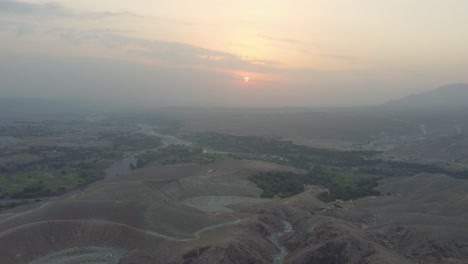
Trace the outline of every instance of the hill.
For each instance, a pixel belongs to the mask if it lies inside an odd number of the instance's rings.
[[[419,109],[424,110],[454,110],[468,107],[466,103],[468,100],[468,84],[459,83],[457,84],[451,84],[440,87],[436,89],[421,93],[408,96],[400,99],[392,100],[384,104],[384,108],[389,108],[415,110]]]

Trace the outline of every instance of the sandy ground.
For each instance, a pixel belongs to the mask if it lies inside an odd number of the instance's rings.
[[[60,251],[55,253],[28,263],[31,264],[118,264],[124,254],[124,251],[116,249],[111,248],[93,247],[88,247],[78,248],[79,247]]]
[[[183,201],[184,204],[194,207],[205,212],[230,212],[235,211],[226,206],[242,203],[250,203],[248,204],[257,203],[261,203],[265,202],[270,201],[270,199],[252,198],[248,197],[236,196],[200,196],[198,197],[190,198]]]
[[[61,200],[53,200],[31,208],[16,208],[10,212],[0,213],[0,244],[5,245],[10,244],[12,250],[7,253],[6,248],[0,249],[0,263],[23,263],[39,264],[46,263],[117,263],[121,252],[115,248],[131,250],[134,244],[142,243],[143,248],[155,243],[201,243],[207,239],[211,241],[214,233],[220,239],[229,235],[219,231],[240,225],[255,215],[237,213],[226,206],[238,204],[256,204],[271,201],[257,198],[261,192],[253,183],[247,180],[248,176],[258,171],[281,170],[295,170],[284,166],[261,161],[239,160],[225,160],[206,165],[190,164],[167,166],[150,166],[132,173],[93,184],[84,191]],[[35,234],[39,240],[50,236],[52,246],[38,248],[34,250],[23,248],[32,246],[22,242],[28,234]],[[135,239],[121,239],[126,233]],[[7,243],[11,238],[16,238],[18,243]],[[40,252],[46,248],[54,248],[52,252]],[[33,262],[25,262],[32,257],[37,259]],[[96,242],[89,245],[90,240]]]
[[[150,166],[127,175],[94,184],[82,192],[62,200],[51,201],[36,207],[17,208],[0,214],[0,264],[99,264],[136,263],[140,264],[223,263],[281,263],[288,264],[311,263],[436,263],[464,263],[464,244],[468,235],[467,182],[442,175],[421,174],[413,177],[388,179],[381,182],[379,189],[387,195],[361,199],[335,207],[320,201],[315,196],[325,189],[315,186],[307,186],[305,192],[285,199],[259,199],[261,190],[248,180],[250,174],[262,171],[301,171],[268,162],[245,160],[225,160],[206,165],[190,164],[167,166]],[[428,252],[434,248],[431,241],[437,241],[437,252],[442,252],[450,262],[440,258],[436,262]],[[350,262],[339,262],[333,258],[345,253]]]

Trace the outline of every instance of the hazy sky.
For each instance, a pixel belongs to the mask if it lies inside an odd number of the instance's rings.
[[[218,0],[86,0],[32,1],[0,0],[0,96],[30,96],[102,100],[149,105],[283,106],[347,105],[377,103],[454,82],[468,82],[468,1],[464,0],[251,0],[224,1]]]

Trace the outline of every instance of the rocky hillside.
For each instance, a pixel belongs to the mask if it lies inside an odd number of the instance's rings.
[[[98,263],[115,264],[188,264],[215,263],[238,264],[260,263],[291,264],[319,263],[326,264],[408,264],[412,263],[443,264],[457,264],[468,263],[468,229],[466,201],[467,183],[462,180],[457,180],[441,175],[422,174],[412,177],[389,179],[381,182],[379,188],[385,195],[360,199],[356,201],[325,203],[315,197],[325,189],[309,185],[303,193],[284,199],[255,199],[262,191],[247,179],[249,174],[260,171],[295,171],[295,169],[263,161],[225,160],[206,165],[193,164],[149,167],[125,176],[94,184],[82,193],[33,207],[21,207],[0,214],[0,263],[5,264],[84,264]]]

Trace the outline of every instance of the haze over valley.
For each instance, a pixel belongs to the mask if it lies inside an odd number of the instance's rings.
[[[42,0],[0,0],[0,84],[2,96],[92,101],[129,106],[159,107],[163,106],[232,107],[306,107],[376,105],[395,99],[433,89],[444,84],[457,82],[468,83],[466,47],[468,43],[468,30],[465,26],[467,3],[459,0],[412,0],[347,1],[329,0],[281,2],[268,0],[227,2],[185,0],[170,2],[139,0],[102,1]]]
[[[100,0],[0,0],[0,264],[414,264],[468,264],[468,53],[467,0],[316,0],[198,1]]]
[[[466,207],[468,150],[466,107],[458,103],[467,93],[468,85],[457,84],[372,107],[338,108],[196,108],[120,109],[41,99],[3,99],[0,142],[2,149],[0,160],[1,211],[0,216],[0,259],[3,263],[351,263],[465,263],[468,259],[468,236]]]

